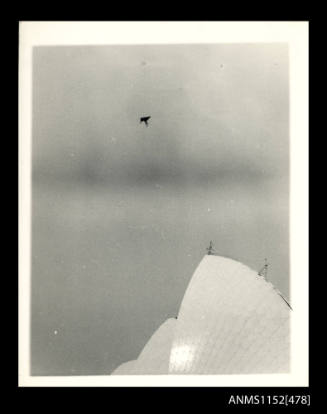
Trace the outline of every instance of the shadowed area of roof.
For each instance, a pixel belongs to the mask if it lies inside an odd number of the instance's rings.
[[[121,375],[128,374],[126,375],[139,374],[147,375],[156,374],[167,374],[168,372],[169,359],[174,330],[176,323],[176,319],[170,318],[163,323],[155,332],[145,346],[137,359],[120,365],[111,375]]]

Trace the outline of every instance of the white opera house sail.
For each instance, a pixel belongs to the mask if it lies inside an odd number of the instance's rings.
[[[137,360],[127,362],[119,366],[111,375],[192,374],[222,375],[231,374],[256,374],[287,373],[290,369],[290,306],[280,293],[261,275],[239,262],[228,258],[207,254],[202,260],[195,271],[187,288],[179,310],[178,319],[169,319],[160,326],[147,343]]]

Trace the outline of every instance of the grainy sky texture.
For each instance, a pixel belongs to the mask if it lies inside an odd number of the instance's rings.
[[[211,239],[218,254],[231,257],[259,270],[267,256],[269,264],[268,279],[288,297],[289,293],[289,127],[288,52],[286,44],[227,44],[221,45],[96,46],[88,47],[36,47],[33,56],[33,142],[32,305],[32,375],[108,374],[121,363],[136,358],[151,335],[164,320],[177,314],[186,287],[208,244]],[[139,117],[150,115],[149,127],[139,123]]]

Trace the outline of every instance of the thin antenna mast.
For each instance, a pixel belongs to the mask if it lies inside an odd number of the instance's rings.
[[[268,268],[269,262],[268,264],[266,257],[265,259],[265,263],[263,267],[262,267],[258,273],[259,276],[263,276],[266,280],[267,278]]]
[[[210,241],[209,247],[206,248],[206,249],[208,253],[206,254],[211,255],[215,254],[212,252],[214,251],[213,247],[213,243],[214,242]]]

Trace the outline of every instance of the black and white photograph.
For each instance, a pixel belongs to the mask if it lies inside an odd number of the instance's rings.
[[[306,87],[307,27],[306,22],[285,22],[274,28],[278,23],[132,22],[80,23],[22,22],[20,33],[20,221],[20,295],[20,376],[22,385],[68,384],[85,386],[98,379],[102,386],[147,384],[186,385],[189,377],[197,386],[208,379],[211,385],[305,385],[307,378],[307,314],[306,185]],[[119,42],[118,35],[126,29],[126,38]]]

